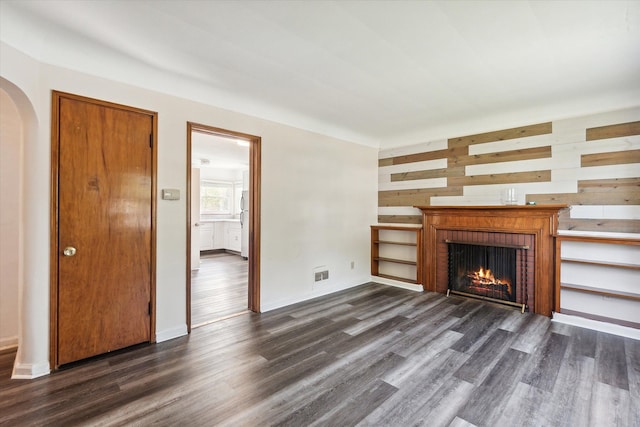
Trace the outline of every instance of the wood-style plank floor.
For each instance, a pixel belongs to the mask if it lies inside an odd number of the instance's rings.
[[[221,252],[223,253],[202,254],[200,268],[192,271],[191,280],[191,322],[193,328],[225,317],[246,311],[248,304],[248,261],[239,255]]]
[[[187,336],[102,357],[36,380],[8,380],[14,353],[0,354],[0,425],[199,426],[354,426],[640,426],[640,341],[554,323],[545,317],[462,297],[416,292],[374,284],[369,284],[264,314],[249,313],[200,327]]]

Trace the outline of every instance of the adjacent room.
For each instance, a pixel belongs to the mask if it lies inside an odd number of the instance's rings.
[[[640,1],[559,0],[235,1],[1,0],[0,13],[0,425],[36,425],[521,426],[640,426]]]

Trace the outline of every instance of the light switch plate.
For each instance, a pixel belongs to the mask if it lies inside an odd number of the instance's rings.
[[[165,200],[179,200],[180,198],[180,190],[178,189],[162,189],[162,199]]]

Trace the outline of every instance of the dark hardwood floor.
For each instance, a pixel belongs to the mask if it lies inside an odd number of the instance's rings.
[[[248,306],[248,261],[239,255],[222,252],[217,253],[201,254],[200,269],[192,271],[191,282],[191,317],[192,327],[197,327],[225,317],[246,311]]]
[[[418,293],[376,284],[369,284],[264,314],[247,313],[195,329],[191,335],[106,356],[33,380],[8,380],[14,353],[0,353],[0,425],[198,426],[305,426],[309,425],[328,426],[640,426],[640,341],[555,323],[544,317],[480,301],[431,293]]]

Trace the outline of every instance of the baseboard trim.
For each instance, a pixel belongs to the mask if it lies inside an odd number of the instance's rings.
[[[395,280],[376,276],[371,276],[371,281],[377,283],[396,287],[414,291],[420,292],[424,291],[422,285],[409,283]]]
[[[338,292],[371,282],[366,278],[363,279],[355,280],[344,285],[337,285],[330,283],[319,285],[312,289],[312,292],[293,298],[282,299],[271,303],[262,301],[260,311],[264,313],[298,303],[306,301],[323,296]]]
[[[16,336],[14,337],[9,337],[0,339],[0,351],[12,349],[16,348],[18,345],[18,337]]]
[[[156,343],[158,343],[166,341],[183,336],[188,334],[187,327],[188,325],[184,324],[179,326],[165,330],[156,332]]]
[[[629,338],[637,340],[640,340],[640,329],[637,329],[629,327],[586,318],[574,315],[570,315],[554,312],[553,314],[552,321],[565,324],[576,326],[598,331]]]
[[[18,363],[17,360],[14,364],[11,379],[33,379],[44,376],[49,375],[51,371],[48,361],[32,364],[28,364]]]

